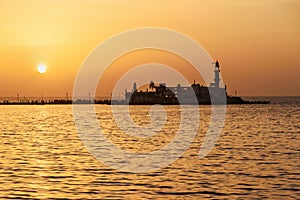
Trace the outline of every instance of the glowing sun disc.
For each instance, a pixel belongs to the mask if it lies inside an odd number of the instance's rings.
[[[40,65],[37,67],[37,71],[42,74],[46,72],[47,69],[46,66],[41,64],[42,65]]]

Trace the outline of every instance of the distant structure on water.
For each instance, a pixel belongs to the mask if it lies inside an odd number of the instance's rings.
[[[235,104],[266,103],[270,103],[263,101],[244,101],[241,97],[228,95],[226,85],[224,87],[220,87],[220,66],[218,60],[214,64],[214,81],[208,86],[201,85],[195,82],[189,87],[183,87],[179,84],[175,87],[167,87],[166,83],[162,83],[156,84],[152,81],[150,83],[148,88],[144,91],[137,89],[136,83],[133,84],[133,88],[131,92],[125,91],[125,103],[132,105],[150,105],[157,104],[166,105],[189,104],[187,105],[202,104]]]

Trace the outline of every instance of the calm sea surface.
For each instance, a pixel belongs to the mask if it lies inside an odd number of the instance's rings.
[[[277,199],[300,199],[300,97],[257,97],[252,99],[272,100],[272,104],[266,105],[227,105],[227,112],[226,121],[221,135],[213,150],[204,158],[199,158],[199,150],[208,127],[210,116],[210,106],[187,106],[183,109],[191,110],[200,109],[201,123],[194,141],[188,150],[178,159],[167,167],[148,173],[139,173],[121,172],[106,166],[91,155],[81,141],[75,127],[73,117],[71,105],[17,106],[0,106],[0,198],[30,199],[53,198],[80,199],[260,199],[264,198]],[[172,140],[178,129],[180,120],[180,109],[176,106],[166,106],[167,120],[161,131],[150,139],[129,137],[119,130],[111,115],[110,106],[96,105],[96,111],[100,126],[105,130],[109,139],[124,150],[135,152],[149,152],[160,148]],[[141,125],[149,123],[150,119],[148,113],[150,106],[130,106],[132,120]]]

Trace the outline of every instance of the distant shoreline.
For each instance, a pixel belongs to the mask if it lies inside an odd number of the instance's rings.
[[[108,100],[110,99],[102,100],[87,100],[79,99],[75,101],[71,100],[57,99],[53,100],[38,100],[18,101],[13,101],[5,100],[0,102],[0,105],[62,105],[83,104],[97,104],[112,105],[110,104],[117,105],[129,105],[127,104],[129,103],[124,100]],[[255,101],[241,100],[243,101],[231,102],[227,102],[227,104],[268,104],[271,102],[269,101]],[[211,105],[211,103],[199,103],[197,104],[184,104],[187,105]],[[177,103],[178,104],[166,103],[161,103],[161,105],[180,105]],[[130,104],[133,105],[155,105],[153,104],[146,104],[140,103],[142,104]]]

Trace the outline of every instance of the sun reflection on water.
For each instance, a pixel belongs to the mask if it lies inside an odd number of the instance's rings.
[[[83,199],[94,198],[131,198],[135,199],[150,198],[160,199],[173,198],[215,198],[219,199],[246,198],[297,198],[299,189],[299,159],[300,133],[298,123],[300,115],[299,107],[271,104],[263,107],[259,105],[250,105],[228,106],[226,123],[222,135],[214,149],[204,159],[199,159],[198,153],[205,133],[208,127],[210,109],[207,105],[201,107],[201,122],[198,134],[189,150],[172,164],[160,170],[149,173],[135,174],[117,171],[112,169],[93,158],[82,144],[76,132],[72,116],[71,106],[1,106],[0,135],[0,198],[78,198]],[[100,125],[107,130],[106,134],[117,145],[129,151],[148,151],[152,149],[159,148],[171,140],[177,128],[178,112],[175,106],[166,108],[168,115],[166,127],[150,139],[137,139],[121,133],[111,119],[109,106],[97,106],[96,110]],[[147,118],[138,114],[139,110],[147,113],[148,107],[137,106],[131,109],[133,119],[140,124],[147,123]]]

